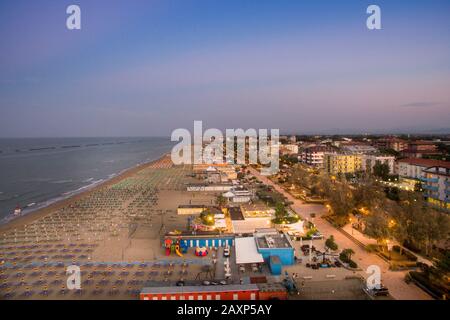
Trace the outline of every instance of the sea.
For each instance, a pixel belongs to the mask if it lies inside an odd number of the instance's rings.
[[[5,223],[14,218],[12,214],[18,205],[22,210],[21,216],[33,211],[74,195],[112,178],[130,168],[159,158],[170,151],[173,145],[169,138],[150,137],[136,138],[128,137],[124,138],[0,138],[0,223]]]

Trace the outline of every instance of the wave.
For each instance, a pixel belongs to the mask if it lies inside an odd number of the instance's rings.
[[[69,191],[62,194],[62,195],[66,196],[75,194],[86,189],[94,186],[104,181],[104,179],[98,179],[100,180],[91,181],[93,182],[89,184],[81,187],[75,190]]]
[[[88,182],[90,182],[95,179],[91,177],[92,178],[89,178],[85,180],[81,181],[85,183]]]
[[[51,183],[57,184],[61,184],[73,182],[73,181],[72,179],[68,179],[66,180],[61,180],[51,181]]]

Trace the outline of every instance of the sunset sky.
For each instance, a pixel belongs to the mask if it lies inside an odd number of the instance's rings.
[[[204,127],[231,128],[278,128],[285,133],[333,133],[415,131],[450,128],[450,1],[377,1],[326,1],[322,0],[196,1],[185,0],[171,1],[93,1],[42,1],[5,0],[0,2],[0,137],[137,136],[168,136],[176,127],[192,129],[194,120],[204,120]],[[66,29],[66,7],[71,4],[80,5],[82,13],[82,30]],[[366,29],[367,7],[371,4],[380,5],[382,12],[382,31]]]

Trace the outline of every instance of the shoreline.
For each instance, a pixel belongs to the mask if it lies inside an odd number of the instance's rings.
[[[105,180],[98,184],[93,185],[91,187],[69,196],[69,197],[58,200],[48,205],[30,212],[22,216],[20,216],[4,223],[0,224],[0,232],[7,232],[11,230],[33,222],[75,202],[87,196],[100,189],[108,187],[129,177],[143,169],[171,156],[169,151],[158,158],[144,163],[138,164],[132,167],[123,170],[115,176]]]

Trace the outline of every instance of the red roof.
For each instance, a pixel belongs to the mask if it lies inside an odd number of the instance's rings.
[[[450,170],[450,163],[449,161],[435,160],[431,159],[413,158],[409,158],[405,159],[401,159],[397,162],[407,163],[411,165],[414,165],[426,167],[436,167],[436,166],[440,167],[449,168]]]

